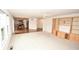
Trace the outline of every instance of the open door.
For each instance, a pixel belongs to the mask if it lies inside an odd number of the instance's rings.
[[[14,22],[15,28],[15,32],[16,34],[23,33],[27,33],[29,29],[29,21],[26,19],[15,19]]]

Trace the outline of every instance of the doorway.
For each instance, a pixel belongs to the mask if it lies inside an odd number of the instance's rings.
[[[19,20],[15,19],[14,22],[15,30],[15,34],[24,33],[28,33],[29,31],[29,20],[27,19],[21,19]]]

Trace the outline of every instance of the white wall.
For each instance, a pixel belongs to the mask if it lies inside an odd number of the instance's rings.
[[[1,32],[0,30],[0,51],[2,48],[2,41],[1,38],[2,40]],[[1,26],[0,28],[1,30]]]
[[[1,17],[3,15],[0,14],[0,51],[2,48],[2,39],[1,41],[2,37],[1,31],[2,25],[1,24],[2,24],[1,20],[2,22]]]
[[[5,45],[6,47],[6,43],[9,37],[10,31],[10,27],[7,26],[11,26],[8,24],[10,24],[8,20],[10,19],[4,14],[0,14],[1,16],[0,15],[0,20],[1,24],[0,22],[1,29],[0,27],[1,37],[1,43],[2,47],[1,45],[2,49]],[[1,30],[3,27],[4,31],[3,32],[4,36],[4,40],[2,40],[2,34]]]
[[[53,21],[52,23],[52,18],[47,18],[43,20],[43,31],[48,32],[50,32],[51,34],[52,30],[52,25]]]
[[[37,18],[29,18],[29,29],[33,29],[36,30],[37,28]]]
[[[54,18],[59,18],[66,17],[70,17],[79,16],[79,13],[72,13],[74,14],[69,14],[57,16],[52,17]]]
[[[43,19],[38,19],[37,22],[37,28],[38,28],[42,29],[43,27]]]
[[[10,22],[11,32],[14,33],[14,21],[13,17],[8,10],[3,9],[4,12],[9,16]]]
[[[6,12],[4,13],[0,13],[0,37],[1,45],[0,43],[1,47],[0,49],[8,49],[8,45],[11,39],[12,35],[13,31],[14,33],[13,25],[11,24],[15,24],[11,21],[13,21],[13,19],[10,15],[9,13],[8,16],[6,15],[8,12],[8,10],[6,14]],[[2,35],[1,31],[2,27],[4,30],[4,40],[2,40],[2,36],[1,33]],[[4,11],[3,9],[2,11]]]

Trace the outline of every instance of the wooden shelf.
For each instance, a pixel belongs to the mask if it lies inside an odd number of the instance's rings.
[[[71,40],[79,41],[79,17],[59,18],[59,19],[58,18],[54,20],[54,29],[53,30],[53,34],[56,35],[57,37],[64,38],[64,39],[70,39]],[[70,31],[67,33],[67,32],[65,32],[65,30],[67,30]],[[64,29],[66,29],[64,30]],[[62,30],[61,29],[62,29]],[[63,30],[64,30],[64,31]]]
[[[78,17],[76,18],[77,17],[73,18],[72,26],[72,30],[71,33],[78,34],[79,34],[79,18]]]
[[[73,40],[79,42],[79,35],[77,34],[71,33],[70,36],[70,40]]]
[[[65,39],[69,39],[69,34],[64,32],[60,32],[60,30],[57,34],[58,37]]]
[[[70,40],[73,40],[79,42],[79,17],[74,17],[73,19],[71,31],[70,36]]]

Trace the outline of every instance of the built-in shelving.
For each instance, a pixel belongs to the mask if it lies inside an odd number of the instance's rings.
[[[55,30],[53,30],[53,34],[56,34],[56,36],[61,38],[69,39],[69,40],[75,40],[75,41],[79,41],[79,17],[57,18],[57,19],[55,19],[54,21],[56,22],[54,23],[54,28]],[[56,21],[55,21],[56,20]]]
[[[72,29],[71,33],[75,34],[79,34],[79,17],[75,17],[74,19],[73,17],[72,28]]]

